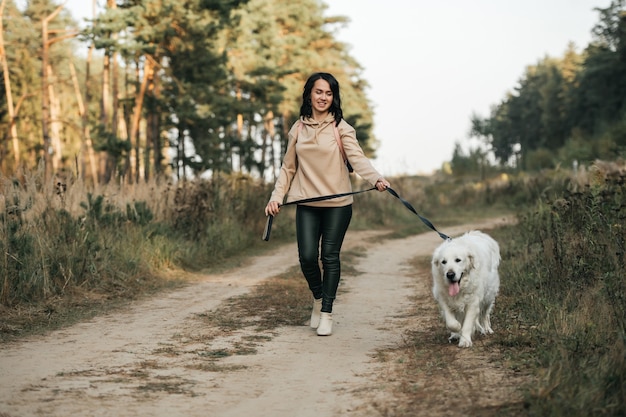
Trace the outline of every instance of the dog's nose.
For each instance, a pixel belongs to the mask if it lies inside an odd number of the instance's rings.
[[[453,271],[448,271],[446,274],[447,279],[450,280],[454,280],[455,276],[455,272]]]

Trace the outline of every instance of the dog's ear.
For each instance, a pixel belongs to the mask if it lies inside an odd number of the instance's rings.
[[[435,249],[435,250],[433,253],[431,262],[433,266],[438,266],[440,262],[440,256],[441,248],[439,247]]]
[[[475,269],[478,267],[478,263],[475,257],[472,253],[469,253],[468,255],[468,259],[469,269]]]

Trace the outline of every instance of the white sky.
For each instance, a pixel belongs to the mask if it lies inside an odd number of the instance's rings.
[[[610,0],[384,0],[324,0],[329,6],[326,15],[345,15],[352,21],[337,33],[338,38],[351,46],[351,54],[364,68],[363,76],[370,84],[368,95],[374,106],[374,132],[380,143],[374,165],[385,175],[429,173],[441,167],[442,163],[451,159],[455,142],[460,142],[466,149],[469,144],[468,134],[472,112],[488,117],[491,106],[499,103],[523,75],[526,67],[546,56],[561,57],[571,40],[580,52],[591,40],[590,31],[599,18],[593,7],[608,7]],[[92,0],[68,0],[67,7],[77,19],[92,16]]]
[[[338,34],[339,39],[353,46],[351,53],[365,69],[363,76],[371,85],[369,95],[375,106],[374,131],[380,143],[375,164],[385,175],[429,173],[451,159],[456,141],[467,147],[472,112],[489,116],[491,106],[499,103],[523,75],[526,67],[535,64],[545,55],[561,58],[571,40],[580,52],[591,40],[591,29],[598,20],[598,13],[592,8],[609,6],[611,0],[458,0],[436,1],[412,0],[329,0],[328,15],[347,15],[352,22]]]

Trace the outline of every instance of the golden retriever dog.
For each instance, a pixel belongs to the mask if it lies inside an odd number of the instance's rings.
[[[499,290],[499,276],[498,269],[501,259],[498,243],[488,235],[480,231],[470,231],[459,237],[447,240],[437,247],[433,254],[432,261],[433,295],[438,304],[447,328],[451,333],[449,341],[459,340],[458,347],[472,347],[472,335],[478,330],[481,334],[493,334],[490,319],[490,314],[493,308],[496,296]]]

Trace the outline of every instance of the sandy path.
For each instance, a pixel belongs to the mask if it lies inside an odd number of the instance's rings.
[[[293,266],[297,260],[295,245],[282,246],[267,256],[252,258],[250,265],[219,275],[205,276],[202,281],[180,290],[138,303],[124,311],[110,314],[50,334],[0,346],[0,416],[225,416],[320,417],[345,415],[374,416],[381,415],[369,405],[380,363],[373,359],[378,350],[400,343],[405,322],[403,318],[417,296],[418,302],[433,303],[424,283],[430,276],[416,276],[406,262],[417,256],[428,256],[442,240],[433,232],[398,240],[374,241],[374,233],[349,231],[345,248],[356,247],[365,251],[365,256],[356,259],[356,268],[363,274],[347,277],[342,281],[334,313],[334,334],[329,337],[319,337],[307,325],[277,328],[265,341],[258,341],[255,354],[230,356],[219,361],[220,369],[203,369],[200,359],[208,350],[201,337],[216,330],[200,326],[197,316],[215,308],[227,298],[245,293],[254,285]],[[451,236],[472,228],[489,228],[495,223],[491,221],[445,230]],[[212,342],[233,345],[251,335],[225,335]]]

